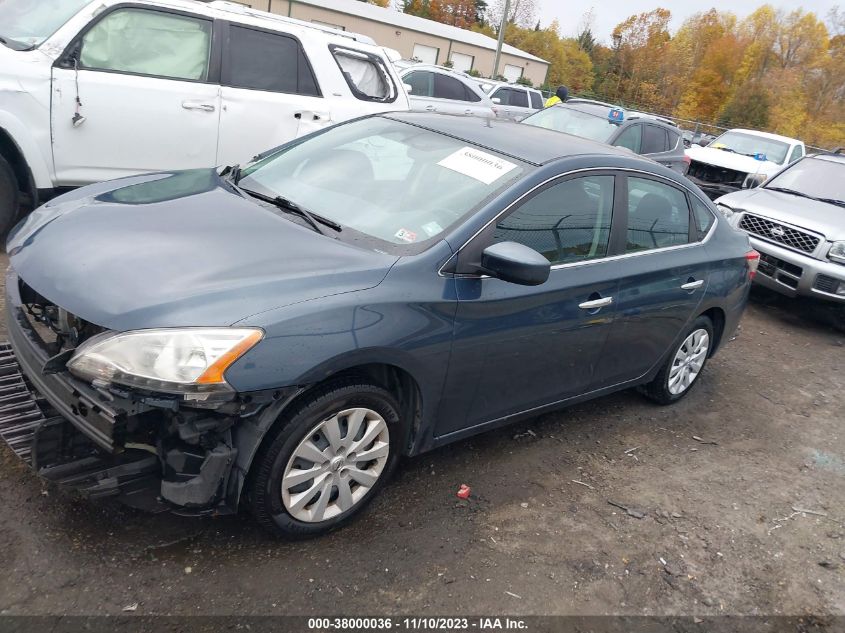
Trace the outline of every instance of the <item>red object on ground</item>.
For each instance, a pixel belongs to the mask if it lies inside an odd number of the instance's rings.
[[[457,497],[461,499],[468,499],[470,495],[471,491],[470,487],[465,484],[461,484],[461,485],[457,493]]]

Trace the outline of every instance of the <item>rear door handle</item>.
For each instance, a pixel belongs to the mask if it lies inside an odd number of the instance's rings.
[[[425,110],[428,111],[435,111],[436,109],[436,107],[432,105],[427,105],[429,106],[425,106]]]
[[[681,284],[681,288],[685,290],[696,290],[704,285],[704,280],[698,280],[696,281],[691,281],[682,285]]]
[[[579,304],[579,308],[587,310],[593,310],[598,309],[609,306],[613,303],[613,297],[606,297],[598,299],[584,302]]]
[[[182,101],[182,108],[188,110],[196,110],[208,112],[214,112],[216,109],[214,105],[200,102],[190,101]]]

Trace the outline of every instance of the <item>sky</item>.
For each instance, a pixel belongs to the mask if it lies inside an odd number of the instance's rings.
[[[537,0],[541,22],[544,27],[557,17],[561,27],[561,33],[565,36],[574,36],[579,30],[584,14],[593,8],[594,24],[594,33],[599,40],[606,44],[610,44],[610,35],[614,27],[630,15],[648,11],[660,7],[669,8],[673,17],[671,25],[673,31],[678,28],[686,17],[712,7],[724,11],[732,11],[740,17],[744,17],[766,2],[765,0],[754,2],[731,0],[710,0],[705,2],[682,0],[603,0]],[[800,3],[776,0],[768,2],[776,7],[791,11],[800,6],[806,11],[813,11],[823,20],[831,8],[837,4],[845,10],[845,0],[804,0]]]

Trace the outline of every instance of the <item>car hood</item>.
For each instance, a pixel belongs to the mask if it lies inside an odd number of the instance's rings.
[[[779,170],[781,166],[771,161],[760,161],[752,157],[710,147],[695,146],[685,149],[686,155],[692,160],[711,165],[749,174],[758,173],[770,175]]]
[[[807,229],[825,236],[829,241],[845,240],[845,208],[781,192],[771,191],[765,188],[756,188],[732,193],[722,197],[715,201],[737,210],[748,212]]]
[[[243,197],[211,169],[133,177],[86,187],[60,197],[37,210],[11,233],[7,247],[11,266],[30,287],[55,304],[92,323],[114,330],[160,327],[230,325],[249,316],[286,305],[377,286],[398,258],[370,251],[319,234],[290,220],[288,216]]]

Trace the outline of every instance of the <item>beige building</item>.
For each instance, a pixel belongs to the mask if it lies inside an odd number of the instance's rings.
[[[455,69],[465,71],[474,69],[486,77],[492,76],[495,60],[496,40],[482,34],[403,13],[392,8],[383,8],[357,0],[240,0],[241,4],[308,22],[355,32],[371,37],[380,45],[398,50],[404,59],[415,59],[427,63],[440,64],[451,61]],[[545,83],[549,62],[509,45],[504,44],[498,72],[512,82],[524,76],[536,86]]]

